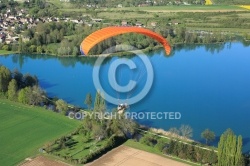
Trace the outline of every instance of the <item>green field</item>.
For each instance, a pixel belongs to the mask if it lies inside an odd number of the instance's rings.
[[[28,106],[17,103],[11,102],[4,99],[0,99],[0,146],[1,150],[0,155],[0,165],[7,166],[12,165],[16,165],[29,156],[33,156],[37,154],[39,149],[46,143],[70,132],[76,128],[79,124],[79,122],[72,120],[68,119],[68,118],[53,112],[41,108]]]
[[[206,12],[218,10],[219,11],[236,11],[234,10],[241,11],[245,11],[248,9],[244,9],[238,6],[224,5],[211,5],[207,6],[195,5],[185,5],[180,6],[158,6],[140,7],[133,7],[115,8],[111,9],[114,10],[138,10],[152,12],[186,12],[191,11],[189,12],[202,11]]]
[[[51,3],[52,4],[60,9],[62,9],[67,8],[65,9],[70,8],[74,8],[74,5],[68,2],[62,2],[59,0],[48,0],[47,2]]]
[[[227,11],[247,11],[247,9],[242,8],[236,5],[182,5],[178,6],[176,5],[173,5],[169,6],[158,6],[138,7],[132,7],[112,8],[104,8],[96,9],[94,10],[99,12],[106,11],[112,11],[138,11],[157,12],[212,12],[216,11],[220,12]],[[67,12],[81,12],[85,13],[86,12],[86,8],[82,6],[77,6],[73,4],[61,2],[58,0],[51,0],[47,1],[49,2],[56,6],[59,10]]]
[[[12,51],[0,50],[0,55],[3,55],[15,53]]]

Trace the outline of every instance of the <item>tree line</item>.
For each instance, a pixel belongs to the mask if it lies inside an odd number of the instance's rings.
[[[182,140],[184,139],[179,139],[178,133],[186,132],[186,128],[190,128],[185,125],[181,125],[187,127],[181,127],[180,130],[172,128],[168,131],[174,135],[171,139],[163,138],[158,135],[147,132],[140,132],[141,137],[135,137],[140,139],[135,139],[135,141],[139,141],[140,143],[151,147],[167,155],[177,157],[189,161],[202,164],[214,165],[223,166],[229,165],[236,166],[248,166],[249,162],[249,155],[242,155],[242,136],[238,136],[234,134],[234,133],[231,129],[227,129],[220,137],[219,145],[217,150],[207,146],[203,146],[194,142],[187,142]],[[207,128],[201,133],[201,137],[205,139],[207,143],[215,138],[215,134]],[[187,129],[190,131],[192,129]],[[175,132],[178,130],[179,132]]]

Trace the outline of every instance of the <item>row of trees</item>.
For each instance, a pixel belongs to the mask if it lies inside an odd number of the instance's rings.
[[[162,129],[157,129],[151,128],[152,132],[154,132],[158,134],[162,134],[167,136],[173,139],[179,139],[187,141],[192,141],[191,139],[193,135],[193,129],[188,125],[181,125],[179,128],[175,127],[170,128],[167,132]],[[205,129],[201,134],[201,139],[202,137],[205,141],[206,145],[209,145],[209,143],[213,142],[215,138],[215,133],[212,131],[208,129]]]
[[[140,138],[139,142],[145,145],[153,147],[164,154],[172,156],[175,156],[182,159],[203,164],[208,163],[213,164],[217,163],[217,155],[215,151],[197,146],[192,145],[192,144],[180,141],[176,136],[173,138],[169,140],[170,139],[160,137],[152,134],[153,133],[142,133],[143,136]]]
[[[231,129],[229,129],[221,135],[218,147],[218,166],[232,165],[233,166],[244,166],[244,158],[242,154],[242,136],[236,136]]]
[[[168,148],[163,149],[163,153],[168,155],[175,156],[176,156],[182,159],[188,160],[202,164],[206,164],[207,163],[212,164],[216,164],[217,162],[217,155],[215,151],[209,149],[205,149],[188,144],[183,143],[178,141],[175,141],[171,140],[167,147]]]
[[[215,164],[219,166],[224,166],[228,165],[237,166],[244,166],[249,162],[246,157],[246,163],[242,152],[242,136],[236,136],[230,128],[222,134],[219,142],[218,151],[213,150],[210,148],[205,148],[199,145],[194,145],[183,141],[178,139],[179,138],[175,135],[179,133],[176,128],[172,128],[169,132],[174,132],[175,136],[171,139],[162,138],[153,134],[148,132],[146,133],[142,133],[141,132],[142,136],[139,141],[141,143],[155,148],[165,154],[178,157],[187,160],[200,163],[201,164]],[[202,132],[201,136],[206,140],[206,143],[215,139],[215,133],[207,129]],[[181,127],[179,131],[187,130],[183,128],[190,128],[186,125],[182,125],[187,127]]]

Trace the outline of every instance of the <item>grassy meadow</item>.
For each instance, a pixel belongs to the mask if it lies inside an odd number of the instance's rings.
[[[0,55],[3,55],[15,53],[12,51],[0,50]]]
[[[107,140],[97,141],[83,134],[78,134],[73,136],[66,142],[65,148],[60,148],[60,145],[58,144],[53,145],[53,148],[58,150],[54,152],[53,153],[54,156],[59,156],[62,158],[68,158],[81,160],[80,159],[95,151],[99,148],[103,147]]]
[[[58,114],[41,108],[23,105],[23,104],[12,102],[4,99],[0,99],[0,146],[1,150],[0,155],[0,165],[8,166],[11,165],[16,165],[24,160],[25,158],[36,155],[41,147],[46,143],[61,136],[73,131],[80,124],[77,121],[68,119],[67,117]]]

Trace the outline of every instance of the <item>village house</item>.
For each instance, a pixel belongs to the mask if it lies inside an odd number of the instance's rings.
[[[28,12],[24,9],[22,9],[17,12],[16,15],[12,15],[10,9],[6,9],[8,10],[4,13],[0,13],[0,43],[4,43],[9,44],[15,42],[17,42],[19,38],[21,35],[16,34],[15,29],[16,31],[16,27],[20,27],[21,28],[25,26],[23,25],[27,25],[27,28],[30,29],[37,26],[38,23],[41,22],[45,23],[46,22],[59,22],[64,20],[67,21],[65,22],[70,21],[77,24],[82,24],[83,22],[83,20],[72,19],[68,18],[61,19],[56,17],[48,17],[42,18],[44,17],[36,18],[36,19],[26,14]],[[22,36],[23,41],[28,41],[31,39],[28,37]],[[103,20],[98,18],[96,19],[92,19],[93,22],[100,22]],[[88,25],[91,26],[93,25],[89,23]]]
[[[180,21],[174,20],[172,22],[173,25],[177,25],[181,24]]]
[[[181,24],[181,22],[176,20],[174,20],[171,22],[167,24],[172,25],[177,25]]]
[[[36,26],[35,22],[34,24],[28,24],[27,28],[30,29],[31,29],[31,28]]]
[[[5,42],[6,44],[10,44],[13,43],[13,39],[6,39]]]
[[[78,23],[79,23],[79,20],[71,20],[71,22]]]
[[[127,26],[128,24],[128,22],[124,20],[121,22],[122,27],[123,26]]]
[[[19,36],[21,37],[23,42],[25,42],[30,41],[30,37],[22,35]]]
[[[21,18],[20,21],[22,24],[28,23],[28,22],[27,18]]]
[[[138,22],[135,24],[135,26],[140,27],[144,26],[143,25],[142,23]]]
[[[18,16],[22,16],[24,14],[20,11],[18,12],[17,13]]]
[[[157,23],[158,22],[151,22],[151,26],[154,27],[156,27]]]
[[[92,21],[97,22],[102,22],[103,19],[93,19],[92,17]]]

